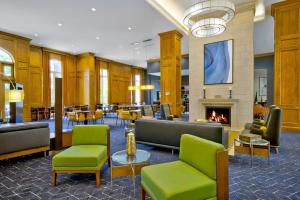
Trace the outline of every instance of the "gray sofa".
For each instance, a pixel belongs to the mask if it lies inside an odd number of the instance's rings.
[[[4,124],[0,125],[0,160],[19,156],[37,152],[49,150],[50,140],[50,132],[49,128],[48,123],[19,123],[17,124]]]
[[[221,124],[213,123],[199,124],[201,123],[192,123],[179,121],[157,120],[148,120],[143,119],[135,121],[135,132],[136,142],[139,143],[157,146],[169,148],[174,149],[179,149],[180,145],[180,139],[181,135],[185,133],[193,135],[209,140],[222,144],[227,148],[227,142],[228,134],[224,130],[223,126]]]

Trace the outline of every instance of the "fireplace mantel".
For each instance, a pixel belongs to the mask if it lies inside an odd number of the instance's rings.
[[[201,98],[203,99],[199,99],[200,103],[204,105],[204,106],[207,105],[211,105],[220,106],[224,105],[229,106],[233,106],[239,102],[239,99],[225,99],[219,98],[209,99],[205,99]]]

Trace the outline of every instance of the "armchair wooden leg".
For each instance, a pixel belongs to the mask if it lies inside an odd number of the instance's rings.
[[[144,188],[143,187],[142,185],[141,187],[141,200],[145,200],[146,196],[146,192]]]
[[[279,152],[279,148],[277,147],[275,147],[275,151],[277,155]]]
[[[100,187],[100,171],[98,171],[95,173],[96,177],[96,186],[99,187]]]
[[[52,185],[53,187],[56,186],[56,179],[57,175],[55,171],[52,171]]]
[[[107,161],[108,162],[108,166],[111,167],[111,161],[109,157]]]

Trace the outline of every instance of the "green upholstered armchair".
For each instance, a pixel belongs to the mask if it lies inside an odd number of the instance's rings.
[[[228,199],[228,154],[223,145],[194,136],[186,134],[181,137],[180,151],[179,160],[174,162],[166,163],[143,167],[141,171],[141,177],[142,199],[145,199],[146,193],[154,200],[187,200],[218,199]]]
[[[96,184],[98,188],[100,185],[100,170],[107,160],[110,166],[110,133],[109,128],[105,125],[82,125],[73,127],[72,138],[72,146],[54,156],[52,160],[52,185],[55,186],[56,184],[56,177],[58,173],[96,173]]]
[[[262,137],[270,142],[271,147],[275,148],[276,152],[277,153],[278,153],[278,149],[280,145],[281,126],[282,120],[282,112],[280,108],[278,107],[276,107],[271,110],[270,117],[265,126],[257,127],[259,128],[253,127],[251,128],[250,132],[256,134],[262,135]]]

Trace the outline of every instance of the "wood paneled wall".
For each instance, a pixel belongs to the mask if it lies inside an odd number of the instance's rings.
[[[300,2],[297,0],[289,0],[281,3],[273,4],[272,7],[272,14],[275,19],[275,55],[274,78],[274,96],[275,104],[279,105],[283,110],[282,126],[284,130],[295,131],[300,131]]]
[[[34,107],[43,106],[43,53],[41,47],[31,46],[30,49],[30,72],[31,76],[30,87],[32,89],[30,97],[31,98],[30,102],[31,102],[30,106]]]
[[[100,69],[105,68],[103,69],[108,69],[109,85],[109,90],[108,88],[109,96],[109,103],[131,104],[131,93],[128,89],[128,86],[134,85],[134,74],[141,74],[141,84],[144,84],[144,69],[135,67],[121,63],[101,58],[96,57],[96,71],[95,73],[96,77],[95,79],[97,83],[96,86],[96,103],[100,103]],[[144,93],[145,92],[141,91],[141,102],[145,101],[144,100]],[[134,103],[135,96],[133,91],[132,93],[132,103]]]
[[[12,35],[7,33],[1,32],[0,33],[0,47],[4,49],[10,53],[13,57],[15,61],[14,66],[14,70],[15,78],[16,82],[23,84],[25,92],[24,101],[24,109],[23,111],[24,121],[30,121],[30,112],[32,84],[31,79],[31,72],[32,72],[31,68],[29,64],[29,59],[30,49],[29,45],[30,43],[30,39]]]
[[[74,55],[61,51],[30,45],[30,39],[7,33],[0,32],[0,47],[9,52],[14,58],[15,62],[14,67],[15,81],[24,85],[25,94],[24,105],[24,121],[30,121],[31,117],[30,108],[40,106],[50,106],[50,89],[49,64],[51,57],[59,57],[62,63],[63,93],[63,106],[85,105],[89,105],[91,109],[94,109],[96,103],[100,103],[100,68],[107,68],[109,71],[109,103],[130,103],[130,93],[127,87],[132,84],[134,74],[141,73],[142,84],[144,84],[144,69],[131,66],[102,58],[95,57],[93,53],[87,53],[78,55]],[[142,92],[142,102],[144,98]],[[4,104],[1,99],[0,104]]]
[[[131,68],[121,64],[111,62],[110,64],[109,62],[109,74],[110,90],[109,94],[110,98],[110,103],[122,103],[127,104],[131,103],[130,101],[131,97],[130,96],[130,92],[128,88],[132,83],[132,79]]]
[[[94,54],[90,53],[86,53],[84,54],[78,55],[77,60],[77,96],[78,102],[76,102],[80,105],[89,105],[91,109],[95,109],[95,99],[96,101],[95,94],[95,88],[96,90],[95,83],[95,59]]]
[[[64,65],[63,78],[63,105],[68,106],[72,106],[77,104],[77,93],[76,89],[77,83],[77,61],[76,56],[72,55],[65,55],[63,65]]]

